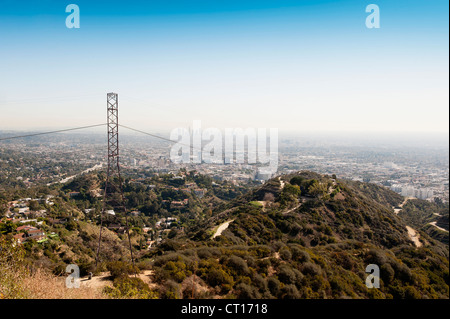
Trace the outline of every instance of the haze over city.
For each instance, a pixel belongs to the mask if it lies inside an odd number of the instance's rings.
[[[119,92],[121,123],[154,132],[169,131],[179,126],[188,127],[195,120],[202,120],[205,127],[262,127],[301,132],[434,132],[445,139],[449,128],[448,53],[448,1],[379,1],[381,26],[378,30],[365,27],[365,3],[358,1],[260,1],[127,1],[81,1],[75,1],[80,9],[80,29],[68,29],[65,24],[67,3],[56,4],[50,1],[1,1],[0,20],[0,130],[38,130],[105,123],[105,96],[107,92]]]

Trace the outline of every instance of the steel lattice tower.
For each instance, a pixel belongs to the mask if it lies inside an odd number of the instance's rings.
[[[98,263],[102,236],[103,223],[104,223],[106,211],[111,208],[116,212],[125,216],[126,225],[125,228],[128,238],[131,260],[134,266],[134,261],[132,247],[129,232],[128,215],[125,205],[125,201],[123,191],[123,182],[120,171],[119,150],[119,136],[118,129],[119,125],[118,118],[118,94],[114,93],[107,93],[107,123],[108,145],[108,159],[107,174],[104,191],[103,206],[100,216],[100,230],[96,261],[96,267]],[[110,222],[119,219],[114,215],[107,214],[106,219]]]

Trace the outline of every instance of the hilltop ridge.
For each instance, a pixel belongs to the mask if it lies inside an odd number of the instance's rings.
[[[335,177],[308,172],[299,172],[292,174],[279,176],[216,209],[211,218],[192,228],[192,236],[175,237],[165,246],[166,251],[161,250],[162,256],[156,258],[153,266],[160,283],[179,282],[182,288],[185,279],[195,273],[210,290],[210,294],[227,295],[245,298],[448,298],[448,247],[419,231],[420,248],[409,235],[405,221],[395,214],[393,208],[403,202],[403,197],[385,188],[372,184],[340,180]],[[365,267],[370,264],[377,264],[381,270],[381,288],[377,290],[368,289],[365,285]],[[228,226],[219,236],[212,238],[218,226],[228,221]]]

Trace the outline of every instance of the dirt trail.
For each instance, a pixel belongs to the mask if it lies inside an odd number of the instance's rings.
[[[212,237],[212,239],[221,235],[223,231],[227,229],[230,223],[234,221],[235,220],[230,220],[232,221],[228,221],[221,224],[218,228],[215,233]]]
[[[292,208],[284,212],[281,213],[284,215],[285,215],[294,211],[299,208],[302,204],[301,202],[300,204],[299,204]]]
[[[406,197],[402,204],[398,205],[401,207],[402,207],[406,204],[408,200],[412,199],[416,199],[413,197]]]
[[[80,286],[82,287],[86,287],[90,288],[101,289],[100,290],[107,286],[113,287],[113,283],[109,278],[110,275],[109,272],[103,272],[98,276],[94,276],[89,280],[87,276],[85,277],[80,278]]]
[[[113,287],[113,281],[109,279],[111,274],[108,272],[102,272],[99,276],[94,276],[89,280],[87,276],[80,278],[80,286],[83,287],[101,290],[107,286]],[[150,288],[154,288],[158,285],[152,282],[151,277],[155,272],[152,270],[145,270],[138,274],[137,273],[137,277],[144,281]],[[130,277],[134,277],[134,275],[130,275]]]
[[[413,197],[406,197],[403,202],[398,206],[401,208],[396,209],[395,207],[394,209],[394,213],[397,214],[401,211],[403,207],[407,202],[407,201],[411,199],[416,199]]]
[[[413,241],[416,247],[421,247],[422,245],[422,244],[419,240],[420,235],[412,228],[408,226],[406,226],[406,228],[408,232],[409,238],[410,236],[411,241]]]
[[[278,177],[278,179],[280,183],[280,190],[281,190],[285,187],[285,183],[282,179],[281,181],[281,177]]]
[[[155,275],[153,270],[145,270],[136,276],[139,278],[147,284],[148,284],[151,289],[156,289],[157,287],[157,283],[156,285],[153,281],[152,283],[151,276]],[[131,277],[133,277],[132,275]]]
[[[436,225],[437,222],[435,221],[433,222],[428,223],[431,225],[432,225],[438,229],[445,232],[449,232],[449,231]]]

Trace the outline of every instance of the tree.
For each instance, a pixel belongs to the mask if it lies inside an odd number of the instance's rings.
[[[210,268],[206,279],[208,283],[209,284],[214,287],[217,286],[221,287],[223,292],[227,292],[233,288],[234,282],[233,277],[227,274],[223,269],[211,268]]]
[[[313,183],[313,184],[309,186],[308,191],[309,194],[315,197],[321,197],[327,194],[328,191],[327,184],[318,182],[317,181]]]
[[[273,193],[268,192],[267,191],[264,195],[263,201],[275,202],[273,201],[275,201],[275,197]]]
[[[161,297],[161,298],[166,299],[180,299],[182,298],[182,294],[181,285],[171,280],[168,280],[162,290]]]
[[[296,275],[292,269],[288,266],[286,265],[282,265],[279,270],[278,275],[279,280],[284,283],[287,284],[291,284],[295,283],[296,279]]]
[[[17,226],[9,220],[5,222],[7,223],[0,223],[0,234],[8,234],[16,230]]]
[[[282,299],[300,299],[301,297],[301,295],[295,285],[291,284],[290,285],[286,285],[282,290],[281,295],[282,295]]]
[[[278,279],[274,277],[270,277],[268,280],[268,287],[272,295],[276,297],[279,293],[281,288],[280,289],[281,283]]]
[[[74,221],[72,220],[68,222],[65,225],[66,229],[70,231],[74,231],[75,230],[78,228],[78,224]]]
[[[128,275],[139,272],[139,271],[135,266],[133,269],[133,265],[130,264],[122,261],[113,261],[115,262],[110,262],[107,264],[107,268],[110,272],[111,278],[115,278],[119,277],[123,275]]]
[[[280,256],[283,260],[287,261],[291,260],[292,256],[292,254],[290,250],[286,247],[283,247],[280,251]]]
[[[290,184],[294,185],[301,186],[304,180],[304,178],[300,176],[296,176],[294,177],[290,180]]]
[[[168,238],[170,239],[174,238],[177,234],[177,230],[174,228],[172,228],[168,234]]]
[[[300,187],[297,185],[286,184],[282,191],[280,195],[280,202],[283,206],[284,205],[291,201],[300,197],[301,193]]]
[[[228,260],[227,259],[226,265],[236,271],[237,274],[242,275],[243,275],[249,272],[248,266],[245,260],[237,256],[232,255]]]
[[[0,199],[0,217],[4,215],[7,212],[8,208],[7,201],[3,199]]]
[[[39,203],[37,201],[33,200],[29,201],[29,204],[30,210],[34,211],[38,211],[40,207]]]
[[[155,299],[158,297],[157,293],[151,290],[148,285],[139,278],[130,277],[126,276],[121,276],[113,280],[114,288],[108,287],[108,286],[104,288],[104,292],[108,295],[113,298],[139,299]]]
[[[256,288],[244,283],[239,283],[236,288],[237,296],[239,299],[257,299],[261,298],[261,296],[257,290]]]

